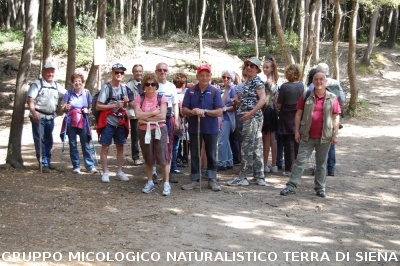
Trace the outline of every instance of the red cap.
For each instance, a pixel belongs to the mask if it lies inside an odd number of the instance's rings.
[[[197,74],[201,72],[202,71],[208,71],[206,72],[211,73],[211,68],[207,65],[202,65],[198,67],[197,70]]]

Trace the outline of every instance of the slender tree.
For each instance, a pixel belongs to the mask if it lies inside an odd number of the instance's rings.
[[[255,56],[258,57],[259,57],[258,39],[258,30],[256,18],[254,9],[254,5],[253,0],[249,0],[251,12],[252,19],[253,25],[254,34],[255,50]]]
[[[318,63],[319,59],[320,36],[321,25],[322,7],[322,0],[317,0],[316,3],[315,26],[314,33],[315,35],[313,49],[312,60],[314,65]]]
[[[202,10],[201,14],[200,23],[198,28],[199,34],[199,60],[202,61],[203,55],[203,40],[202,38],[203,26],[206,10],[206,0],[203,0],[202,5]]]
[[[348,79],[349,77],[351,95],[349,104],[348,108],[351,113],[355,114],[357,105],[358,97],[358,90],[356,78],[356,70],[355,66],[356,60],[356,38],[357,24],[357,20],[359,5],[359,0],[353,0],[352,8],[350,17],[349,38],[348,62]]]
[[[370,65],[370,59],[375,41],[377,20],[378,20],[380,9],[381,9],[380,6],[376,6],[372,16],[371,19],[369,36],[368,41],[368,45],[366,50],[365,51],[362,61],[362,63],[366,65]]]
[[[274,18],[275,26],[278,38],[280,42],[284,56],[285,56],[285,63],[288,65],[295,62],[286,41],[283,30],[281,26],[279,12],[278,4],[277,0],[271,0],[271,4],[273,16]]]
[[[67,84],[69,83],[69,79],[75,70],[76,64],[76,23],[75,16],[76,18],[75,0],[69,0],[68,3],[68,8],[71,12],[68,12],[68,48],[67,67],[65,83],[66,87],[68,87]]]
[[[305,34],[304,36],[305,26],[305,3],[304,1],[300,1],[299,8],[299,39],[298,58],[299,62],[303,62],[304,48],[305,45],[304,40]]]
[[[42,18],[43,22],[42,27],[42,63],[45,64],[45,63],[51,56],[51,33],[52,25],[51,27],[52,16],[53,4],[53,0],[44,0],[44,8],[43,10],[44,14]]]
[[[337,79],[338,80],[340,79],[339,70],[339,63],[338,46],[340,30],[341,20],[342,22],[343,13],[340,6],[340,0],[336,0],[334,1],[335,9],[335,24],[333,37],[332,52],[332,59],[333,69],[332,74],[333,72],[333,78]]]
[[[39,6],[38,0],[31,0],[26,3],[28,11],[26,17],[25,27],[26,29],[23,47],[21,57],[16,83],[15,99],[13,109],[12,118],[12,122],[11,124],[6,162],[15,168],[21,169],[24,168],[21,150],[21,144],[24,119],[25,104],[28,87],[28,80],[30,73],[32,60],[34,52],[35,41],[37,30],[37,25]]]
[[[138,10],[137,15],[138,13],[137,22],[137,27],[136,42],[135,44],[137,48],[140,44],[141,36],[141,16],[142,4],[142,0],[138,0]]]
[[[225,11],[225,0],[219,0],[220,22],[221,31],[222,31],[225,43],[225,47],[227,48],[229,47],[229,43],[227,30],[226,28]]]
[[[387,43],[387,47],[391,49],[392,49],[395,47],[398,29],[399,17],[399,6],[395,6],[397,7],[394,7],[392,13],[392,17],[390,25],[388,38]]]

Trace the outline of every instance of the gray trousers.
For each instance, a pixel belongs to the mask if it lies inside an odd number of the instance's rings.
[[[316,168],[314,184],[314,188],[316,192],[321,191],[325,191],[326,179],[326,161],[328,153],[331,143],[321,143],[321,139],[314,139],[310,138],[306,141],[302,140],[301,139],[298,152],[297,157],[293,166],[291,176],[287,184],[287,188],[292,191],[296,191],[299,182],[309,159],[314,149],[315,149],[315,158]]]

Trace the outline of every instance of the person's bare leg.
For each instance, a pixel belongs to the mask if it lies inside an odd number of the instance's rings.
[[[122,144],[116,144],[117,156],[117,164],[118,168],[117,172],[122,172],[123,163],[124,157],[124,145]]]
[[[103,173],[109,172],[108,171],[107,159],[109,148],[109,146],[103,145],[101,147],[100,160],[102,167]]]

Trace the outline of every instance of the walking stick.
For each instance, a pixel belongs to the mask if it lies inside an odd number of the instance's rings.
[[[201,165],[201,150],[200,133],[200,116],[198,116],[198,126],[197,124],[198,128],[197,134],[198,142],[198,155],[199,161],[200,177],[199,182],[200,192],[202,192],[201,181],[202,178],[201,173],[202,170]]]
[[[39,154],[40,152],[39,159],[39,168],[41,175],[42,173],[42,139],[41,122],[41,117],[38,124],[39,138]]]
[[[99,162],[98,161],[96,148],[94,142],[94,141],[91,130],[90,123],[88,118],[88,114],[85,114],[85,117],[88,129],[89,129],[89,134],[91,138],[92,146],[92,152],[94,152],[96,163],[97,168],[99,166]]]
[[[62,151],[60,158],[61,158],[60,171],[61,173],[63,170],[63,161],[64,163],[63,157],[65,149],[65,144],[67,129],[67,125],[68,115],[66,114],[64,118],[65,120],[64,128],[64,132],[62,142],[62,147],[61,151]]]

